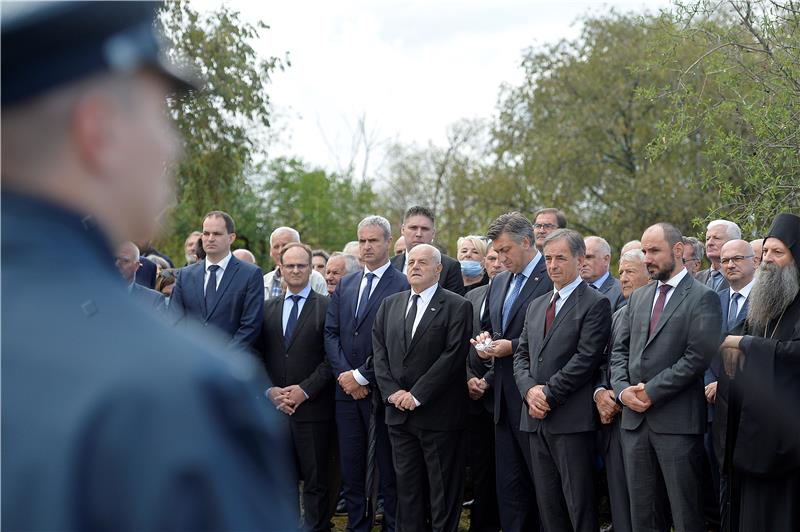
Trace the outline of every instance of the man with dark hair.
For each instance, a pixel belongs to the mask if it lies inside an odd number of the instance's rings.
[[[647,269],[654,282],[634,292],[629,299],[627,314],[616,329],[611,361],[611,376],[614,393],[623,406],[621,440],[631,502],[632,525],[634,530],[668,530],[668,504],[676,530],[703,530],[702,488],[705,465],[703,438],[706,428],[706,408],[703,375],[719,345],[721,326],[721,312],[718,294],[689,275],[682,261],[684,244],[680,232],[670,224],[660,223],[647,228],[641,239]],[[665,482],[667,501],[660,486],[660,478]]]
[[[481,325],[484,332],[471,341],[476,348],[473,354],[494,364],[493,374],[496,472],[497,494],[502,529],[509,531],[538,530],[539,524],[535,490],[531,475],[531,456],[528,434],[520,431],[520,421],[523,410],[523,401],[514,380],[512,355],[518,347],[523,328],[526,309],[533,299],[552,290],[552,282],[548,276],[542,256],[534,245],[534,232],[531,222],[518,211],[501,215],[490,225],[487,235],[492,241],[492,247],[507,270],[497,275],[493,281],[486,300],[487,310]]]
[[[730,378],[730,389],[727,395],[730,406],[726,425],[722,424],[725,443],[723,450],[723,470],[728,474],[729,486],[722,509],[728,514],[723,517],[723,529],[739,532],[754,530],[794,531],[800,529],[800,420],[796,407],[800,402],[800,276],[797,269],[800,252],[800,216],[783,213],[776,216],[762,244],[763,250],[762,260],[749,296],[749,306],[743,332],[735,331],[726,337],[721,347],[725,374]],[[717,413],[718,419],[723,415],[720,408]]]
[[[413,206],[406,211],[401,229],[406,245],[405,251],[392,257],[391,262],[395,268],[406,274],[408,252],[417,244],[432,244],[436,234],[434,213],[429,209],[421,206]],[[463,282],[460,263],[456,260],[442,253],[442,262],[443,270],[441,274],[439,284],[444,288],[463,296],[466,292]]]
[[[193,319],[201,323],[203,327],[211,326],[227,340],[229,344],[246,350],[250,349],[260,334],[263,318],[263,280],[259,266],[236,259],[230,251],[231,245],[236,238],[234,220],[224,211],[211,211],[204,217],[202,242],[206,255],[205,259],[182,269],[175,284],[169,306],[169,313],[176,324],[188,319]]]
[[[263,326],[257,347],[273,385],[265,393],[276,409],[288,417],[297,474],[303,481],[303,510],[302,531],[329,531],[329,498],[337,495],[329,493],[328,465],[334,434],[334,398],[333,379],[324,346],[324,325],[329,299],[314,292],[310,286],[312,252],[310,247],[300,243],[288,243],[280,252],[282,276],[288,286],[284,297],[265,301]]]
[[[590,407],[593,388],[592,376],[600,363],[607,344],[611,325],[611,305],[609,299],[598,291],[589,287],[580,274],[586,250],[582,236],[574,230],[559,229],[549,234],[544,243],[544,259],[555,290],[537,298],[529,304],[519,345],[514,355],[514,374],[519,392],[525,399],[528,408],[521,413],[521,430],[529,434],[531,447],[534,485],[543,529],[595,532],[599,529],[592,478],[594,470],[596,417]]]
[[[537,211],[534,215],[534,221],[533,226],[535,238],[535,244],[541,253],[545,238],[552,232],[558,229],[567,227],[567,220],[565,214],[557,208],[544,208]]]

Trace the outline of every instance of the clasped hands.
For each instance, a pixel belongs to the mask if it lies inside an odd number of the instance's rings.
[[[468,389],[468,393],[471,400],[478,400],[482,398],[485,392],[489,387],[488,383],[483,378],[473,377],[467,381]]]
[[[644,413],[653,405],[645,390],[645,383],[640,383],[626,388],[625,388],[620,396],[620,399],[623,404],[632,410],[639,413]]]
[[[483,332],[470,340],[471,345],[474,346],[479,357],[483,359],[488,359],[492,357],[501,358],[509,356],[513,354],[512,345],[511,340],[503,339],[494,340],[490,346],[483,349],[478,349],[478,345],[492,338],[492,335],[488,332]]]
[[[541,420],[545,418],[547,414],[551,409],[548,403],[547,398],[543,390],[544,385],[535,385],[528,390],[525,398],[528,405],[528,412],[531,417]]]
[[[272,387],[267,391],[267,396],[276,408],[283,413],[290,416],[294,414],[296,410],[306,399],[304,391],[297,385],[291,385],[283,388],[279,387]]]
[[[602,389],[604,390],[598,390],[595,396],[595,402],[600,418],[602,424],[610,424],[613,420],[614,416],[618,414],[621,410],[621,406],[616,402],[613,390]]]
[[[399,411],[413,411],[417,406],[413,395],[408,391],[400,389],[388,397],[388,402],[394,405]]]
[[[368,395],[370,390],[368,385],[362,385],[357,382],[352,371],[346,371],[339,374],[337,381],[339,385],[345,393],[357,400],[363,399]]]

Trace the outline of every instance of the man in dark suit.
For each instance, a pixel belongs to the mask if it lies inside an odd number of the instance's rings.
[[[388,432],[384,419],[384,406],[376,395],[373,356],[372,327],[380,304],[388,296],[409,289],[408,281],[402,273],[391,266],[388,258],[391,245],[391,226],[385,218],[378,216],[368,216],[359,223],[358,233],[360,255],[365,265],[362,271],[343,277],[336,287],[331,298],[325,325],[325,342],[327,355],[337,384],[335,395],[336,420],[342,468],[343,491],[348,515],[348,530],[367,532],[372,527],[373,508],[367,504],[368,497],[366,481],[368,469],[377,464],[384,503],[384,527],[393,532],[395,524],[396,498],[395,478]],[[367,464],[369,446],[374,444],[376,464]],[[375,441],[369,442],[370,424],[374,425]]]
[[[634,530],[669,530],[665,499],[661,488],[663,479],[674,526],[677,531],[704,530],[702,483],[704,464],[703,434],[706,430],[706,410],[703,375],[720,344],[721,314],[718,294],[689,275],[682,262],[683,245],[681,233],[671,224],[659,223],[647,229],[642,236],[642,246],[648,271],[655,281],[633,293],[629,301],[627,316],[616,332],[611,361],[612,386],[619,401],[623,404],[621,437],[626,471],[631,498],[631,515]]]
[[[474,347],[470,345],[470,353],[467,358],[467,386],[470,399],[468,429],[467,463],[470,469],[472,502],[469,506],[470,514],[470,532],[498,532],[500,528],[499,513],[496,494],[494,428],[493,416],[494,408],[494,392],[489,390],[493,382],[493,369],[484,364],[474,351]],[[487,309],[486,300],[491,283],[498,273],[507,270],[500,261],[497,253],[490,244],[485,257],[485,269],[490,279],[489,283],[467,292],[466,297],[472,304],[473,314],[473,326],[471,336],[478,336],[481,332],[481,320]]]
[[[255,265],[244,262],[232,256],[229,248],[236,238],[234,220],[224,211],[210,211],[203,220],[203,247],[206,253],[205,259],[180,270],[170,301],[169,310],[173,322],[179,323],[189,318],[199,321],[203,327],[211,326],[227,340],[230,345],[246,350],[252,348],[261,331],[263,319],[263,284],[261,270]]]
[[[694,277],[703,284],[711,288],[715,291],[720,291],[729,287],[728,283],[722,271],[720,261],[720,254],[722,246],[730,240],[741,238],[741,231],[736,223],[726,220],[714,220],[707,225],[705,246],[706,254],[711,263],[710,267],[697,273]]]
[[[324,325],[329,300],[315,293],[310,286],[312,249],[302,243],[289,243],[280,251],[282,278],[286,281],[287,289],[283,297],[268,299],[265,304],[263,328],[257,347],[273,385],[266,394],[277,410],[288,416],[298,478],[303,480],[303,531],[329,531],[329,498],[337,495],[328,493],[328,465],[334,433],[334,382],[324,349]]]
[[[620,436],[621,405],[617,401],[611,385],[609,358],[620,323],[626,319],[627,304],[614,313],[612,319],[612,329],[607,349],[597,373],[593,397],[601,423],[601,428],[598,432],[598,451],[604,461],[613,529],[617,532],[632,532],[630,516],[630,500],[625,471]],[[641,249],[636,248],[625,253],[620,257],[619,276],[623,296],[627,301],[635,290],[648,284],[650,280],[644,261],[644,255]]]
[[[722,319],[722,332],[725,337],[733,331],[740,329],[746,318],[750,292],[754,282],[755,266],[753,249],[749,242],[742,240],[731,240],[722,246],[720,253],[720,262],[722,270],[729,287],[718,292],[721,305]],[[708,403],[708,425],[704,443],[709,462],[711,479],[710,492],[711,503],[707,503],[707,520],[716,525],[720,520],[719,509],[720,495],[723,488],[720,477],[719,442],[715,442],[712,427],[715,417],[718,382],[723,373],[721,357],[716,353],[704,376],[706,399]]]
[[[135,282],[149,289],[154,289],[157,275],[157,266],[154,262],[140,255],[139,262],[139,267],[135,274]]]
[[[514,374],[519,392],[525,399],[528,408],[521,413],[521,429],[530,434],[534,484],[543,529],[597,532],[598,520],[592,478],[594,472],[596,419],[592,409],[593,378],[607,344],[611,326],[611,310],[609,300],[597,291],[589,288],[579,274],[586,250],[582,236],[573,230],[559,229],[548,235],[544,243],[544,257],[548,273],[554,284],[554,293],[541,295],[529,304],[519,345],[514,355]]]
[[[514,380],[512,355],[518,346],[528,304],[535,298],[552,290],[552,282],[547,275],[542,255],[534,245],[533,227],[530,221],[517,211],[499,216],[490,226],[487,235],[492,241],[492,246],[508,271],[498,274],[492,283],[487,299],[488,310],[482,325],[483,333],[472,341],[474,345],[493,340],[488,348],[476,351],[477,355],[486,360],[493,359],[494,413],[497,497],[503,531],[519,531],[538,530],[539,523],[534,486],[531,475],[529,436],[519,430],[523,402]]]
[[[2,526],[9,530],[288,530],[296,524],[285,509],[289,499],[279,491],[291,479],[279,416],[261,395],[268,383],[252,357],[231,350],[199,330],[186,335],[169,328],[154,313],[131,300],[114,265],[116,247],[136,235],[149,234],[167,203],[171,169],[176,168],[179,140],[164,109],[180,78],[164,61],[155,31],[160,5],[152,2],[46,2],[2,7],[2,221],[2,417]],[[70,250],[71,260],[63,260],[62,248]],[[157,349],[142,348],[142,338]]]
[[[126,284],[131,297],[146,307],[158,311],[165,311],[165,299],[162,294],[154,290],[149,289],[135,282],[135,275],[138,270],[140,265],[139,258],[139,250],[133,242],[129,241],[118,246],[116,256],[115,264],[122,277]]]
[[[611,275],[609,270],[611,259],[611,248],[606,240],[597,236],[589,236],[584,239],[586,254],[580,273],[581,277],[592,288],[597,290],[610,300],[612,311],[616,311],[624,305],[626,301],[622,294],[620,282]]]
[[[419,244],[431,244],[436,236],[434,215],[429,209],[419,206],[413,206],[406,211],[401,229],[406,245],[405,251],[392,257],[391,264],[405,275],[407,271],[407,254],[415,246]],[[446,289],[463,296],[466,292],[463,282],[460,263],[455,259],[443,254],[442,259],[443,270],[440,279],[439,284]]]
[[[438,283],[442,269],[440,252],[429,244],[418,244],[409,252],[407,269],[411,290],[390,296],[382,304],[376,317],[373,329],[375,372],[381,396],[386,403],[386,421],[391,439],[397,482],[397,529],[410,531],[425,530],[458,532],[463,484],[465,444],[463,436],[467,421],[468,396],[463,378],[471,331],[471,304],[462,297],[440,287]],[[427,517],[426,504],[430,509],[430,521]],[[429,499],[425,498],[427,483]]]

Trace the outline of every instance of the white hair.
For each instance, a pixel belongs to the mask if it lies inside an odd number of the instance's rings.
[[[300,242],[300,235],[298,231],[290,227],[283,226],[275,229],[270,235],[269,241],[271,247],[273,238],[277,235],[281,233],[289,233],[293,238],[292,242]]]
[[[637,262],[641,263],[644,262],[645,256],[641,249],[632,249],[623,254],[620,258],[620,262],[628,261],[633,262]]]
[[[586,243],[593,242],[599,244],[600,252],[604,255],[611,256],[611,248],[608,242],[604,238],[597,236],[588,236],[584,239]]]
[[[384,238],[387,242],[391,237],[391,226],[389,221],[385,218],[381,216],[374,215],[370,215],[361,220],[357,227],[359,231],[360,230],[365,227],[372,226],[377,226],[383,230]]]
[[[354,273],[362,268],[359,263],[357,257],[351,254],[340,252],[335,252],[331,254],[330,259],[338,257],[342,257],[344,261],[345,265],[345,270],[346,274]]]
[[[730,240],[741,239],[741,230],[737,224],[728,220],[720,219],[710,222],[707,226],[707,230],[709,230],[713,227],[723,225],[721,226],[725,226],[727,234]]]
[[[133,251],[133,258],[134,262],[138,262],[140,259],[140,251],[138,247],[132,241],[128,241],[122,244],[123,247],[126,247]]]
[[[435,266],[441,264],[442,258],[441,252],[434,246],[429,244],[419,244],[414,247],[412,251],[416,251],[418,249],[425,249],[430,248],[432,251],[433,262]]]

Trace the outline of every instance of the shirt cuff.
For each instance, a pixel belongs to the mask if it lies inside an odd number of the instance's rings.
[[[412,395],[412,399],[414,400],[416,408],[417,407],[418,407],[422,404]]]
[[[302,392],[303,391],[305,398],[305,399],[309,399],[309,395],[301,388],[300,388]]]
[[[366,378],[362,376],[358,369],[355,369],[351,371],[353,375],[358,384],[365,386],[369,384],[369,382]]]
[[[603,387],[597,387],[594,391],[593,395],[593,399],[596,403],[596,397],[599,392],[604,391],[607,389]]]

